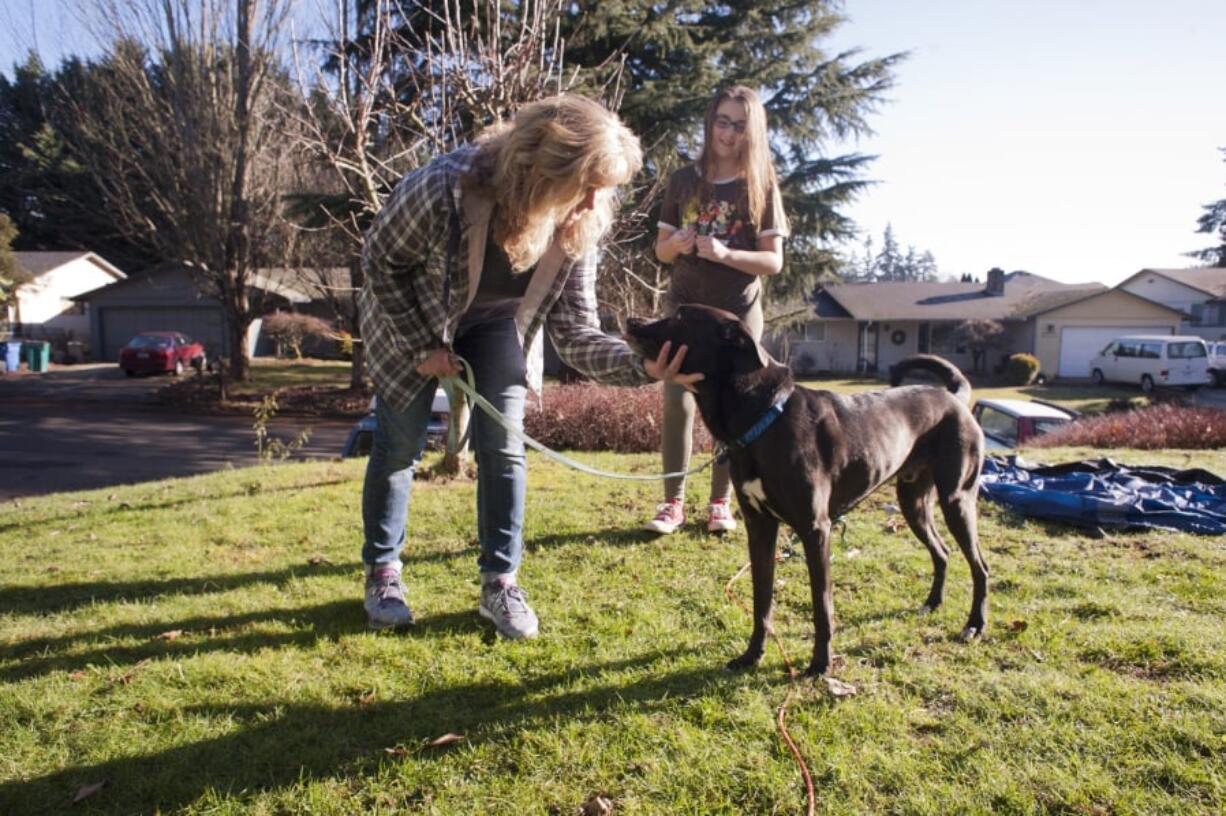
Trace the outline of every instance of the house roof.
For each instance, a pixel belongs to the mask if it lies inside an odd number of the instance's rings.
[[[82,258],[87,258],[97,266],[117,279],[122,279],[126,277],[125,273],[95,253],[87,251],[73,250],[71,251],[21,251],[13,253],[19,266],[36,278],[75,260]]]
[[[1177,269],[1143,269],[1126,279],[1120,286],[1144,274],[1155,274],[1218,298],[1226,298],[1226,267],[1194,267]]]
[[[1020,320],[1109,290],[1102,284],[1063,284],[1031,273],[1016,271],[1004,276],[1003,295],[988,295],[983,283],[941,282],[888,282],[835,284],[822,286],[817,297],[818,313],[820,317],[865,320],[962,320],[971,319]]]

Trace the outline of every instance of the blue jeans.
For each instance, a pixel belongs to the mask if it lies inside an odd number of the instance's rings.
[[[364,544],[361,557],[367,566],[398,564],[406,535],[409,502],[414,474],[426,441],[426,430],[437,382],[432,380],[402,413],[380,398],[375,408],[377,423],[363,489]],[[522,533],[527,475],[523,443],[479,410],[472,411],[471,440],[478,469],[477,502],[478,538],[482,549],[477,563],[483,576],[514,573],[521,562],[523,549]],[[477,392],[496,407],[514,427],[522,429],[527,390],[525,361],[512,318],[467,327],[454,341],[454,350],[471,364]]]

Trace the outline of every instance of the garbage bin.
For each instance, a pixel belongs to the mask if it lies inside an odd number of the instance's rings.
[[[4,346],[4,356],[6,369],[6,373],[16,373],[19,368],[21,356],[22,343],[18,341],[0,344]]]
[[[48,370],[50,359],[50,343],[43,341],[28,341],[22,344],[22,348],[27,364],[28,370],[32,372],[44,372]]]

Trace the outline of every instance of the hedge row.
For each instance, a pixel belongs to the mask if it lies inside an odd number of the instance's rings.
[[[1029,445],[1035,447],[1078,446],[1136,448],[1141,449],[1210,449],[1226,446],[1226,412],[1219,409],[1168,404],[1157,404],[1131,411],[1107,413],[1084,417],[1059,429],[1032,440]]]
[[[662,407],[662,387],[656,384],[636,388],[608,386],[585,382],[546,386],[539,406],[535,399],[529,398],[524,423],[526,432],[546,446],[557,450],[610,451],[626,453],[659,451]],[[711,439],[698,418],[695,423],[695,451],[710,450]]]

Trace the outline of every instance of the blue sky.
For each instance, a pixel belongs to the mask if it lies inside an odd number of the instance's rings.
[[[902,245],[931,250],[944,274],[983,273],[989,268],[1023,269],[1064,281],[1098,281],[1113,284],[1141,268],[1193,265],[1182,253],[1215,242],[1194,230],[1202,205],[1226,197],[1226,162],[1217,147],[1226,147],[1226,3],[1222,0],[1114,0],[925,0],[847,0],[844,9],[850,20],[825,44],[833,49],[860,47],[870,56],[909,50],[887,104],[871,120],[878,135],[831,149],[878,154],[868,176],[879,182],[848,212],[877,243],[887,221]],[[37,47],[50,65],[68,53],[94,50],[67,0],[0,0],[0,67],[7,72],[29,47]]]
[[[879,182],[849,213],[879,241],[887,221],[902,244],[932,250],[943,273],[981,275],[991,266],[1026,270],[1060,280],[1116,283],[1141,268],[1195,265],[1181,253],[1217,243],[1194,230],[1203,205],[1226,197],[1226,157],[1216,148],[1226,146],[1226,3],[1221,0],[1169,0],[1162,2],[1075,0],[927,0],[921,4],[891,0],[848,0],[844,11],[851,19],[831,40],[835,48],[862,46],[868,56],[909,50],[912,56],[900,66],[891,102],[872,120],[878,136],[842,147],[879,155],[869,174]]]

